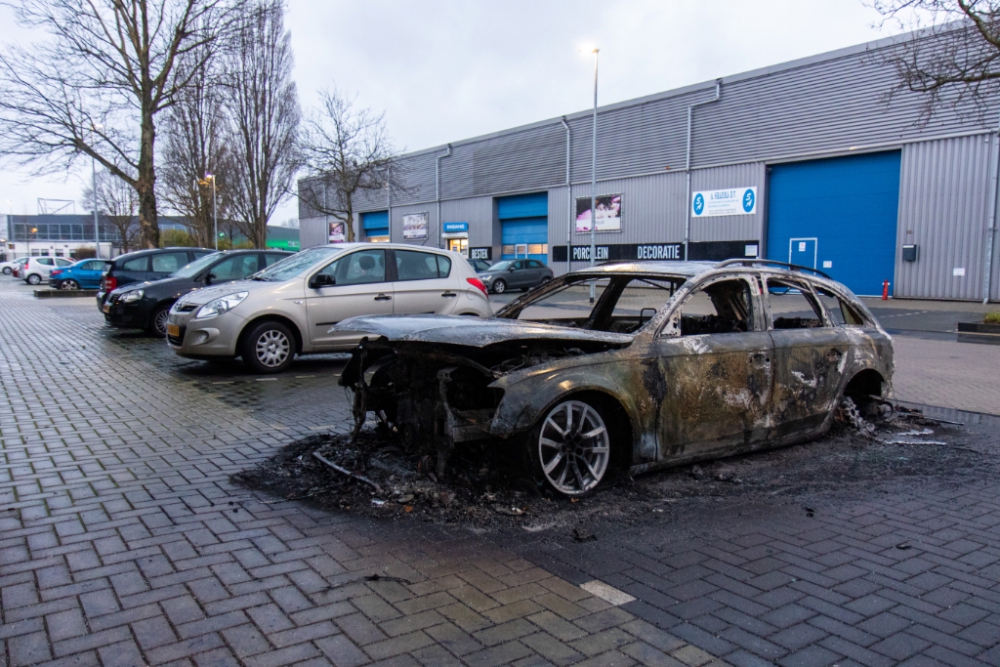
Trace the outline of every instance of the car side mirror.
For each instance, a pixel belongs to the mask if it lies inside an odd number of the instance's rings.
[[[214,279],[215,280],[217,276],[213,273],[209,273],[204,277],[204,281],[205,285],[211,285]]]
[[[314,289],[328,286],[332,286],[336,284],[334,276],[320,273],[312,277],[309,282],[309,287]]]
[[[514,266],[512,266],[508,268],[508,272],[514,272],[516,270]]]

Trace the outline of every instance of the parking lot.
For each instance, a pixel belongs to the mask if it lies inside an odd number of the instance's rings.
[[[0,666],[283,665],[767,665],[994,665],[1000,663],[1000,485],[994,435],[1000,410],[995,374],[1000,365],[1000,346],[957,343],[947,327],[957,314],[982,312],[979,306],[891,302],[871,306],[896,337],[896,395],[903,401],[947,408],[927,413],[966,424],[918,467],[902,449],[884,476],[863,474],[872,461],[863,447],[838,451],[835,442],[815,444],[816,465],[807,445],[735,461],[746,480],[787,463],[789,478],[772,493],[747,493],[708,474],[696,491],[611,524],[591,516],[586,542],[564,524],[533,521],[494,530],[473,529],[458,523],[364,518],[349,510],[330,512],[239,488],[228,480],[298,438],[351,428],[350,409],[338,380],[342,356],[300,358],[285,375],[253,376],[240,364],[207,364],[179,359],[159,340],[106,327],[91,298],[37,301],[26,286],[0,279],[0,335],[4,409],[0,414]],[[659,474],[666,483],[690,478],[687,469]],[[842,465],[835,485],[825,473],[835,459]]]

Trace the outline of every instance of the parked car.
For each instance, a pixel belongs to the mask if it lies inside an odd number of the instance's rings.
[[[466,441],[495,438],[522,443],[537,481],[568,497],[590,494],[614,467],[637,472],[790,444],[819,436],[829,429],[836,409],[847,396],[864,410],[889,395],[893,369],[892,340],[849,289],[819,272],[761,260],[732,260],[716,264],[693,262],[619,263],[569,273],[509,304],[488,320],[433,316],[355,318],[339,323],[333,331],[367,331],[370,337],[354,351],[339,383],[354,390],[356,415],[373,411],[377,419],[415,443],[431,443],[441,469],[452,447]],[[598,296],[594,305],[589,302],[590,284],[596,281]]]
[[[172,247],[174,248],[152,249],[143,250],[127,253],[107,262],[97,297],[97,308],[103,312],[103,306],[109,293],[120,287],[137,282],[158,280],[166,277],[194,260],[217,251],[203,248]]]
[[[293,254],[285,251],[234,250],[205,255],[176,271],[167,278],[139,283],[132,283],[111,292],[103,307],[106,322],[114,327],[130,329],[142,329],[153,335],[165,338],[167,331],[167,317],[170,308],[179,297],[195,289],[244,279],[252,274]]]
[[[85,259],[77,262],[67,267],[54,269],[49,273],[48,282],[50,287],[58,289],[97,289],[100,285],[102,277],[106,264],[104,260],[98,259]]]
[[[171,309],[167,324],[167,342],[179,356],[196,359],[239,357],[256,372],[271,373],[287,369],[296,354],[348,351],[356,346],[363,333],[330,329],[338,322],[357,315],[423,313],[492,316],[485,288],[464,257],[452,252],[400,244],[374,243],[347,243],[310,248],[269,267],[245,281],[204,288],[181,297]]]
[[[9,261],[0,263],[0,269],[4,275],[17,277],[14,273],[28,261],[28,258],[20,258]]]
[[[494,264],[485,271],[479,273],[479,277],[487,286],[490,292],[501,294],[510,289],[530,289],[552,279],[554,273],[540,261],[532,259],[518,259],[516,260],[505,260]]]
[[[31,285],[38,285],[42,282],[48,280],[50,272],[54,269],[67,267],[74,263],[70,260],[59,257],[52,257],[41,256],[37,257],[30,257],[18,271],[17,277],[19,277]]]

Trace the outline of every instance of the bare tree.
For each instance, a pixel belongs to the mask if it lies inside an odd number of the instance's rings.
[[[118,234],[120,241],[120,249],[123,254],[136,247],[139,235],[139,227],[136,217],[139,205],[138,194],[135,189],[123,180],[104,171],[97,173],[97,205],[99,214],[104,216]],[[92,186],[86,186],[81,197],[81,202],[86,210],[94,211],[94,190]]]
[[[137,190],[142,246],[156,247],[158,238],[155,159],[156,118],[188,84],[200,63],[181,71],[174,67],[180,57],[197,52],[203,60],[211,57],[232,10],[241,0],[20,0],[12,4],[22,25],[44,31],[49,39],[23,48],[7,46],[0,53],[0,153],[22,166],[32,166],[38,174],[70,168],[75,160],[84,155],[96,159],[107,171]]]
[[[297,133],[301,117],[295,83],[291,79],[293,60],[289,33],[284,26],[284,2],[280,0],[256,0],[245,7],[238,33],[223,66],[228,77],[231,143],[233,154],[233,172],[231,182],[232,207],[239,228],[255,247],[262,248],[266,243],[266,225],[280,203],[288,194],[290,186],[299,167],[297,151]]]
[[[922,112],[925,120],[943,107],[978,109],[980,115],[995,111],[995,101],[1000,90],[1000,0],[869,0],[869,4],[882,14],[884,21],[917,31],[913,38],[900,43],[896,48],[884,50],[882,58],[894,65],[899,75],[899,83],[890,94],[889,98],[905,90],[922,94]]]
[[[360,193],[378,191],[388,187],[394,191],[405,190],[401,182],[399,167],[393,165],[393,159],[397,154],[388,137],[383,114],[375,114],[368,109],[357,109],[353,99],[346,98],[335,90],[323,92],[321,110],[308,123],[303,150],[308,176],[300,185],[298,195],[303,204],[320,214],[344,223],[347,230],[347,241],[355,241],[354,223],[355,199]]]
[[[229,190],[232,168],[232,158],[225,141],[225,122],[224,88],[218,85],[217,61],[209,61],[195,73],[186,89],[179,93],[173,106],[168,110],[163,127],[164,146],[161,152],[158,183],[160,196],[166,206],[187,218],[190,231],[201,247],[213,247],[215,243],[214,216],[224,219],[228,216],[230,199]]]

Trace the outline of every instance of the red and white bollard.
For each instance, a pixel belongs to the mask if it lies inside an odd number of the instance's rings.
[[[890,282],[886,279],[883,284],[882,300],[888,300],[889,296],[889,288]]]

